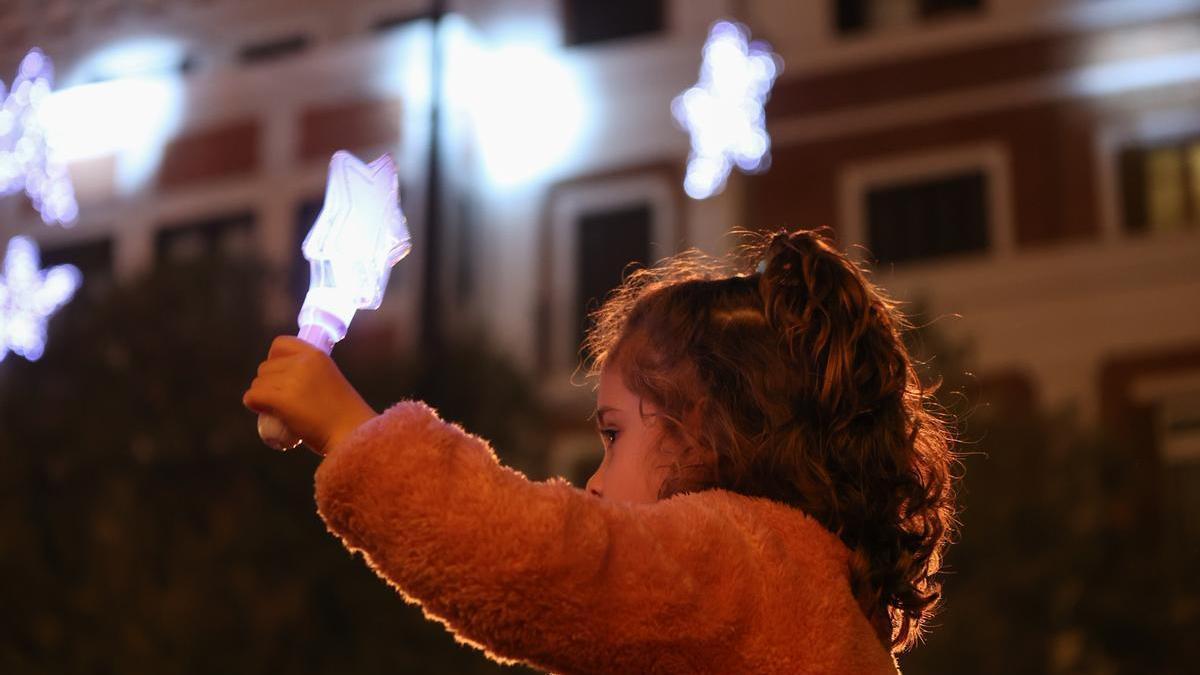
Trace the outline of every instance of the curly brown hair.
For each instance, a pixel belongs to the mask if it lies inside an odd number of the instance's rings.
[[[862,268],[836,249],[823,234],[813,231],[756,234],[742,247],[738,273],[694,251],[632,273],[592,316],[594,323],[583,346],[589,374],[595,376],[608,364],[618,369],[627,388],[657,407],[665,445],[674,445],[672,470],[659,496],[716,488],[776,500],[801,509],[838,535],[851,552],[850,579],[857,600],[885,646],[895,654],[913,647],[940,602],[942,555],[957,525],[953,467],[959,464],[948,420],[932,400],[933,388],[922,385],[902,337],[909,324],[892,301],[871,282]]]

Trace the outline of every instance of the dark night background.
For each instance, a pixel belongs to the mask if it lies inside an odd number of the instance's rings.
[[[0,78],[10,84],[20,57],[35,44],[55,59],[71,122],[84,132],[62,148],[82,209],[74,229],[43,225],[23,194],[0,196],[0,242],[23,233],[40,242],[44,267],[70,262],[83,270],[84,286],[49,322],[45,355],[33,363],[11,353],[0,362],[0,673],[483,673],[532,670],[495,665],[403,601],[325,530],[314,509],[312,452],[267,450],[240,399],[274,335],[291,334],[308,275],[298,244],[320,208],[329,153],[344,147],[365,158],[394,153],[415,252],[396,267],[382,308],[358,319],[333,356],[375,409],[416,397],[492,443],[504,461],[537,480],[560,474],[580,485],[601,458],[588,418],[593,394],[573,370],[588,314],[629,268],[694,247],[725,254],[730,230],[828,226],[912,315],[912,346],[960,436],[962,529],[945,562],[944,608],[923,644],[899,658],[903,673],[1187,674],[1200,662],[1200,313],[1200,60],[1200,3],[1159,0],[658,0],[373,0],[346,4],[332,0],[0,0]],[[695,200],[682,187],[691,139],[669,115],[671,99],[695,82],[707,26],[721,17],[742,21],[787,63],[765,111],[772,161],[750,176],[735,171],[723,193]],[[506,52],[531,40],[541,57]],[[152,47],[110,58],[125,43]]]

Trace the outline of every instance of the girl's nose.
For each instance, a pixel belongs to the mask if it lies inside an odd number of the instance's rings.
[[[588,493],[602,498],[602,486],[601,469],[598,468],[588,480],[585,488]]]

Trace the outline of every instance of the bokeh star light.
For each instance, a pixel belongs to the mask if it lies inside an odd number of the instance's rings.
[[[9,92],[0,81],[0,197],[24,191],[46,224],[72,225],[79,212],[73,187],[64,164],[55,158],[43,121],[42,109],[52,92],[53,66],[49,58],[39,50],[33,49],[22,60]]]
[[[0,362],[11,351],[31,361],[39,359],[43,353],[46,339],[46,323],[56,310],[70,300],[81,283],[81,272],[73,265],[59,265],[46,270],[40,270],[40,255],[36,243],[28,237],[16,236],[9,241],[0,280]]]
[[[705,199],[722,191],[733,166],[750,173],[764,170],[769,160],[770,140],[765,128],[764,103],[782,66],[782,60],[763,43],[748,41],[748,31],[744,26],[721,20],[712,26],[705,46],[698,83],[673,100],[672,111],[677,121],[690,133],[691,147],[684,187],[688,195],[695,199]]]

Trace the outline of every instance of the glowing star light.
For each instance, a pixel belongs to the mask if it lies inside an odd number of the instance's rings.
[[[19,236],[9,240],[0,285],[0,362],[11,351],[31,361],[36,361],[43,353],[46,336],[45,325],[49,317],[61,306],[70,300],[81,283],[81,273],[72,265],[60,265],[44,271],[40,270],[40,255],[36,245],[30,238]]]
[[[689,157],[684,187],[688,195],[696,199],[704,199],[721,192],[734,165],[746,172],[762,171],[769,161],[770,140],[765,128],[764,104],[783,62],[763,42],[748,42],[748,30],[739,24],[723,21],[713,24],[703,51],[703,59],[698,83],[673,100],[672,114],[690,134],[692,149]]]
[[[325,199],[321,212],[302,245],[302,252],[311,265],[310,288],[299,314],[300,338],[328,353],[345,335],[353,315],[360,309],[376,309],[381,303],[391,268],[411,250],[411,238],[399,206],[397,168],[390,156],[385,155],[368,165],[347,152],[339,151],[332,157]],[[293,447],[300,441],[278,419],[268,415],[259,415],[259,436],[269,445],[279,450]]]
[[[34,49],[23,58],[10,92],[6,92],[0,81],[0,197],[24,191],[47,224],[71,225],[79,214],[72,185],[63,163],[56,160],[43,125],[43,107],[51,92],[54,65],[41,51]]]

